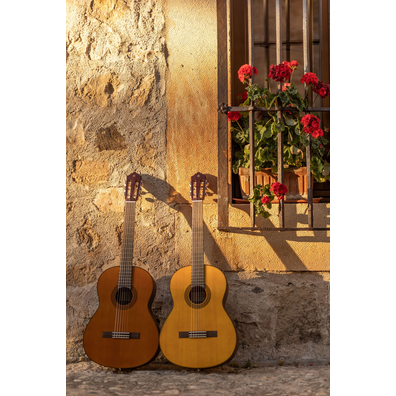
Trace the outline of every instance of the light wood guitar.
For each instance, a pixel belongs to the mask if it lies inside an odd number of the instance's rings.
[[[134,172],[127,177],[125,193],[125,204],[124,227],[120,266],[107,269],[99,278],[97,288],[99,299],[99,305],[98,309],[86,327],[83,342],[85,351],[88,357],[100,365],[117,368],[132,368],[141,366],[150,362],[156,357],[159,351],[159,331],[158,326],[151,313],[151,305],[155,295],[156,286],[155,282],[149,273],[143,269],[132,265],[133,255],[134,228],[136,204],[141,188],[141,176]]]
[[[170,289],[174,304],[172,311],[166,320],[160,334],[160,347],[165,357],[171,362],[180,366],[192,368],[205,368],[218,366],[227,362],[233,357],[237,349],[238,342],[236,330],[224,307],[228,289],[227,281],[223,273],[218,268],[204,264],[203,239],[203,200],[205,196],[207,183],[205,175],[197,173],[191,179],[192,215],[192,265],[179,269],[172,277],[170,283]]]

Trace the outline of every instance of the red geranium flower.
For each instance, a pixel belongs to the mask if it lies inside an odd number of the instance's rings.
[[[319,136],[323,136],[323,131],[320,127],[320,121],[318,117],[314,115],[310,114],[308,114],[303,117],[302,116],[301,122],[304,126],[303,131],[311,135],[312,135],[313,138],[317,138]]]
[[[326,97],[330,94],[330,84],[327,84],[329,83],[319,81],[313,88],[313,91],[321,96],[322,99]]]
[[[244,65],[242,65],[238,71],[238,77],[241,82],[245,81],[246,78],[248,78],[252,77],[253,71],[254,69],[254,72],[257,76],[258,72],[257,69],[254,67],[253,69],[251,65],[246,64]]]
[[[296,68],[297,70],[298,62],[294,60],[290,62],[286,61],[282,62],[284,64],[288,65],[292,70],[293,72]]]
[[[247,99],[248,95],[247,91],[245,91],[242,95],[242,100],[245,101]]]
[[[261,198],[261,202],[264,204],[266,204],[270,202],[270,198],[268,196],[264,196]]]
[[[318,78],[315,73],[307,72],[309,73],[304,74],[300,81],[302,82],[300,83],[304,83],[308,84],[313,83],[311,84],[316,85],[318,82],[319,81]]]
[[[274,192],[274,193],[278,198],[280,200],[284,199],[284,195],[286,194],[288,190],[286,186],[286,185],[283,184],[278,182],[272,183],[270,190]]]
[[[278,65],[271,65],[268,77],[272,78],[275,81],[280,82],[282,83],[286,81],[290,78],[292,71],[291,67],[289,66],[288,61],[287,63],[283,63]]]
[[[228,112],[228,120],[233,121],[238,121],[241,116],[240,112],[236,111],[238,112]]]

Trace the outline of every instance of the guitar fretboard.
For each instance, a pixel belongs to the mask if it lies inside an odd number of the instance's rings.
[[[125,201],[124,227],[122,245],[120,267],[119,277],[118,284],[118,288],[125,287],[130,288],[132,283],[132,272],[133,268],[132,264],[133,260],[133,250],[135,217],[136,201]]]
[[[191,281],[191,287],[198,286],[204,287],[205,283],[204,266],[203,238],[203,201],[193,201],[192,204],[192,258]]]

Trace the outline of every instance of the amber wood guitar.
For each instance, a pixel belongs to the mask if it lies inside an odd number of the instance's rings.
[[[132,173],[127,177],[125,195],[124,232],[123,236],[120,266],[107,269],[99,278],[97,288],[99,299],[99,307],[85,329],[83,342],[85,351],[88,357],[100,365],[117,368],[134,368],[148,363],[156,357],[159,351],[159,330],[151,312],[151,305],[155,295],[155,282],[149,273],[143,269],[132,265],[133,253],[134,227],[136,204],[141,188],[141,176],[136,173]]]
[[[178,270],[172,277],[170,283],[170,289],[174,303],[174,307],[165,322],[160,334],[160,346],[165,357],[171,362],[178,365],[191,368],[205,368],[218,366],[230,360],[236,352],[237,346],[237,335],[233,324],[224,308],[228,288],[226,279],[223,273],[215,267],[204,264],[203,239],[203,200],[206,193],[206,187],[207,183],[205,175],[197,173],[191,179],[192,215],[192,265]]]

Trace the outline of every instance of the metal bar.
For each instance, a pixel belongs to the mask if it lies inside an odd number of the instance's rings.
[[[327,227],[310,227],[304,228],[300,227],[278,228],[273,228],[241,227],[228,227],[226,228],[218,228],[218,231],[228,232],[247,231],[257,231],[258,234],[261,231],[276,231],[280,232],[291,231],[330,231],[330,227],[326,228]]]
[[[266,41],[260,42],[262,41],[253,42],[255,46],[264,46],[262,47],[276,45],[276,42],[270,42]],[[304,41],[297,40],[289,41],[288,43],[286,40],[281,43],[283,44],[296,45],[304,43],[302,42]],[[320,44],[320,42],[321,41],[313,39],[315,40],[312,40],[312,44],[316,44],[315,45]]]
[[[286,14],[285,18],[286,22],[286,60],[290,61],[291,60],[290,55],[290,0],[286,0]]]
[[[304,73],[309,72],[309,61],[310,57],[308,45],[309,43],[309,23],[310,19],[309,17],[308,0],[303,0],[303,51],[304,69]],[[313,191],[312,174],[310,170],[311,154],[311,140],[309,135],[309,144],[306,150],[306,156],[307,178],[308,202],[308,223],[310,227],[313,227]],[[308,89],[305,83],[305,95]]]
[[[227,227],[229,219],[228,169],[228,119],[218,112],[218,175],[217,179],[218,211],[218,227]],[[227,55],[227,7],[226,0],[217,0],[217,49],[218,55],[217,59],[218,86],[218,102],[221,103],[223,102],[228,103],[228,78]]]
[[[279,65],[282,61],[282,5],[281,0],[276,0],[276,61]],[[277,137],[278,141],[278,153],[277,157],[278,161],[278,182],[284,183],[283,156],[283,132],[279,132]],[[284,228],[284,202],[282,199],[279,203],[279,224],[280,228]],[[280,109],[277,113],[278,122],[282,122],[282,112]],[[281,83],[278,83],[278,94],[281,90]],[[280,106],[279,100],[277,100],[277,105]]]
[[[238,111],[242,112],[251,111],[272,112],[279,111],[300,111],[294,107],[281,107],[281,106],[268,109],[264,107],[249,106],[249,107],[230,106],[226,109],[229,111]],[[308,107],[305,111],[306,113],[313,112],[330,112],[330,107]]]
[[[264,43],[268,45],[263,46],[265,47],[265,54],[264,58],[266,63],[266,74],[264,75],[268,75],[269,70],[270,66],[269,53],[269,48],[268,44],[269,38],[269,22],[268,14],[269,16],[268,7],[269,0],[263,0],[263,9],[264,31]],[[269,88],[270,82],[265,80],[266,88],[270,89]],[[253,44],[256,45],[256,42]]]
[[[254,178],[255,174],[254,169],[255,144],[254,139],[254,113],[250,111],[249,116],[249,146],[250,150],[249,154],[250,170],[250,194],[254,193],[253,192],[254,186]],[[253,68],[254,66],[254,42],[253,19],[253,0],[248,0],[248,39],[249,61],[249,65]],[[255,220],[254,205],[251,201],[250,205],[250,209],[251,227],[255,227]],[[253,84],[254,78],[254,71],[253,69],[250,83]]]

